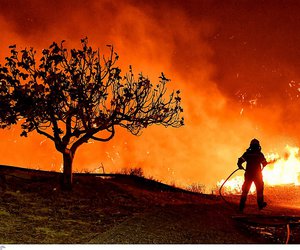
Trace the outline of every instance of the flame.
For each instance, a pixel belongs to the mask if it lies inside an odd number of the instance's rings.
[[[263,170],[263,177],[265,185],[267,186],[288,185],[286,184],[298,186],[300,185],[300,163],[299,148],[287,145],[285,148],[286,153],[282,157],[277,153],[272,153],[266,154],[267,161],[272,163],[266,166]],[[225,193],[229,193],[233,194],[241,192],[241,188],[244,180],[244,176],[236,176],[225,183],[223,187]],[[253,183],[251,187],[249,193],[255,193],[255,186]],[[225,180],[223,179],[217,183],[217,187],[219,187],[223,184]]]
[[[300,185],[299,179],[300,171],[300,170],[299,147],[292,147],[287,145],[286,147],[287,153],[287,157],[284,157],[278,158],[274,164],[266,167],[263,171],[264,182],[268,185],[272,186],[285,184],[289,184]]]

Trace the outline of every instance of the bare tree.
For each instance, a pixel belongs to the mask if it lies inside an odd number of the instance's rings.
[[[6,62],[4,66],[0,65],[0,128],[7,128],[20,121],[22,130],[21,136],[26,136],[30,132],[35,131],[53,141],[57,150],[63,155],[63,187],[70,190],[72,186],[72,164],[75,153],[79,146],[91,140],[106,142],[113,138],[116,126],[122,127],[135,135],[139,135],[142,129],[154,124],[161,124],[165,126],[179,127],[183,125],[182,109],[180,105],[180,91],[174,91],[167,95],[166,84],[170,81],[162,73],[158,84],[153,85],[148,78],[140,74],[136,78],[130,66],[129,72],[122,76],[120,68],[115,66],[118,56],[114,51],[113,46],[109,46],[109,56],[100,55],[99,50],[93,50],[88,44],[87,38],[81,40],[81,48],[68,50],[64,46],[64,40],[60,44],[54,43],[47,49],[42,50],[40,61],[36,59],[36,51],[32,48],[18,51],[16,45],[10,46],[11,55],[5,58]]]

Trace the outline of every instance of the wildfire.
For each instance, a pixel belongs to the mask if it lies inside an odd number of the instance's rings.
[[[300,185],[300,164],[299,147],[292,147],[287,145],[285,148],[286,152],[284,156],[279,156],[279,154],[275,153],[266,154],[267,161],[274,162],[266,166],[263,170],[263,174],[264,182],[266,186],[273,186],[280,185],[293,184],[296,186]],[[224,185],[223,189],[225,193],[237,193],[241,192],[241,188],[244,180],[244,176],[237,176],[228,180]],[[223,184],[225,180],[224,179],[216,183],[219,188]],[[253,183],[250,190],[250,194],[251,193],[255,192],[255,186]]]

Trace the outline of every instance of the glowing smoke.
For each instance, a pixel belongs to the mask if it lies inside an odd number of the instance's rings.
[[[7,46],[16,43],[18,47],[33,46],[40,50],[55,41],[66,40],[67,47],[78,46],[81,38],[88,36],[91,44],[104,50],[106,44],[113,44],[120,57],[119,64],[125,72],[130,63],[136,72],[142,71],[156,82],[161,71],[172,79],[169,89],[182,89],[183,104],[186,126],[179,129],[166,129],[159,126],[146,129],[141,137],[135,137],[120,128],[113,140],[104,144],[98,142],[84,145],[79,150],[75,158],[75,170],[96,169],[102,162],[107,171],[120,170],[125,167],[142,167],[146,175],[151,175],[158,179],[176,184],[196,182],[208,185],[213,184],[236,167],[236,159],[244,152],[253,136],[261,139],[263,151],[280,150],[287,144],[293,145],[299,142],[298,98],[291,100],[289,83],[300,80],[296,70],[300,67],[297,31],[299,6],[289,4],[283,12],[279,3],[273,1],[258,5],[254,3],[240,3],[217,1],[131,1],[86,0],[82,1],[54,1],[24,0],[20,1],[5,1],[1,9],[0,26],[2,31],[0,55],[2,59],[8,52]],[[26,139],[19,137],[18,127],[8,131],[0,131],[1,139],[1,164],[17,165],[36,168],[59,169],[61,160],[52,143],[41,136],[33,134]]]

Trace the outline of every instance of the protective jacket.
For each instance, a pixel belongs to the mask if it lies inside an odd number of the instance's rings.
[[[267,162],[263,153],[258,149],[249,148],[238,160],[238,162],[237,164],[239,168],[243,168],[242,165],[245,161],[246,163],[246,172],[247,176],[248,174],[253,176],[258,174],[261,173],[262,167],[263,165],[263,167],[267,165]]]

